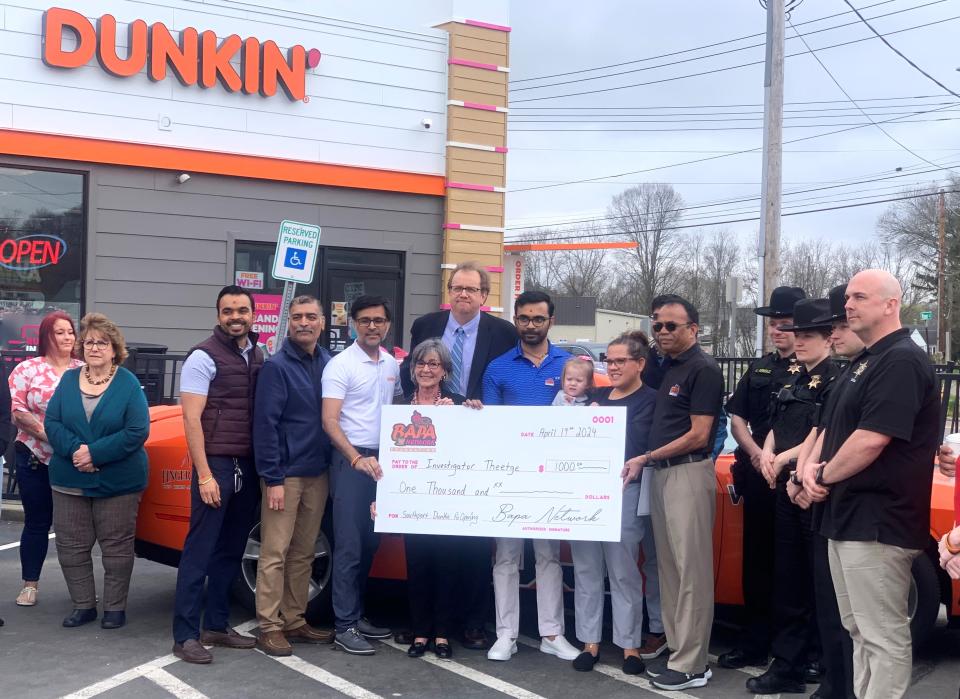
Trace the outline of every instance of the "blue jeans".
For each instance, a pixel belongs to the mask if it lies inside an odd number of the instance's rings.
[[[230,589],[239,572],[249,533],[256,520],[260,498],[260,484],[252,459],[217,456],[207,456],[208,464],[220,490],[221,504],[218,509],[204,504],[200,497],[197,475],[194,470],[191,486],[191,522],[180,560],[176,586],[173,628],[174,640],[178,643],[200,638],[201,616],[204,630],[224,631],[228,625]],[[235,475],[238,469],[242,477],[239,482]]]
[[[20,541],[20,557],[23,581],[38,581],[49,546],[49,533],[52,525],[53,515],[52,493],[49,478],[48,467],[35,459],[27,447],[18,442],[16,446],[16,473],[24,514],[24,524]]]

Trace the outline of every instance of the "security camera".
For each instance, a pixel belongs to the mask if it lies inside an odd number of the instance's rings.
[[[421,124],[423,128],[428,130],[431,129],[433,123],[431,118],[425,118],[421,120]]]
[[[177,181],[181,184],[185,183],[191,179],[191,175],[186,173],[182,173],[177,177]]]

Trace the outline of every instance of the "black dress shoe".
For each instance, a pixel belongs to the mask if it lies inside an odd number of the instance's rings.
[[[646,666],[643,660],[637,656],[630,655],[624,658],[622,666],[622,671],[628,675],[640,675],[646,670]]]
[[[473,629],[465,629],[463,634],[462,645],[466,648],[472,650],[488,650],[492,644],[488,638],[486,632],[481,628],[475,628]]]
[[[434,643],[434,651],[437,658],[442,659],[451,659],[453,654],[452,655],[452,650],[449,644],[445,642],[440,643]]]
[[[104,629],[115,629],[123,627],[126,622],[125,611],[104,611],[100,626]]]
[[[819,683],[823,673],[823,667],[819,661],[810,661],[804,669],[804,680],[808,683]]]
[[[764,673],[757,677],[749,678],[746,682],[746,686],[747,690],[756,694],[806,693],[806,688],[805,684],[802,680],[793,678],[772,670]]]
[[[572,662],[573,667],[576,671],[585,672],[592,671],[599,659],[599,654],[594,655],[587,651],[582,651]]]
[[[407,650],[408,657],[415,658],[419,658],[424,655],[428,648],[428,644],[421,642],[413,642]]]
[[[756,666],[761,667],[766,666],[768,660],[768,656],[752,655],[740,649],[734,649],[717,657],[720,666],[729,669],[740,669],[747,666]]]
[[[63,627],[71,628],[78,627],[96,620],[97,616],[97,608],[90,609],[74,609],[70,615],[64,619],[62,623]]]

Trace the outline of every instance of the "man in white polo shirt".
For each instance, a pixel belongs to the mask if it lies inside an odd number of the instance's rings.
[[[389,331],[391,316],[388,300],[378,296],[362,296],[353,301],[350,311],[351,321],[357,334],[356,341],[332,360],[325,368],[322,378],[323,397],[322,416],[323,427],[335,448],[330,469],[330,489],[333,500],[334,546],[332,579],[333,604],[337,646],[350,654],[369,655],[376,651],[367,638],[390,638],[391,629],[375,627],[363,615],[363,603],[368,573],[378,544],[369,507],[376,497],[376,481],[383,477],[378,458],[381,407],[392,403],[395,395],[400,393],[399,368],[395,358],[380,346]]]

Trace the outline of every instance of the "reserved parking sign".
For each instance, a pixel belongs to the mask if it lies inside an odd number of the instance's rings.
[[[309,284],[313,280],[321,232],[320,226],[285,220],[280,225],[272,275],[276,280]]]

